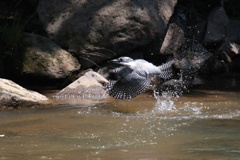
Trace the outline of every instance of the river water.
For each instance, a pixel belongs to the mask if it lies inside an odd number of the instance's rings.
[[[199,88],[192,89],[190,93],[178,97],[162,96],[158,96],[157,99],[148,94],[143,94],[134,99],[125,101],[109,98],[105,100],[85,100],[81,99],[68,101],[67,104],[61,104],[44,108],[32,108],[0,111],[0,159],[4,160],[13,159],[35,160],[42,159],[61,160],[72,159],[121,160],[151,160],[162,159],[166,160],[193,159],[231,159],[236,160],[240,159],[240,96],[239,87],[240,81],[236,80],[223,81],[221,84],[215,83]],[[50,97],[53,92],[48,92]]]

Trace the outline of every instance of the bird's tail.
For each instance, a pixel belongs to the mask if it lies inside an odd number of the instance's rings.
[[[173,72],[173,66],[174,60],[171,60],[166,63],[159,66],[160,73],[159,71],[159,77],[164,79],[168,79],[172,78],[174,74],[173,75],[174,70]]]

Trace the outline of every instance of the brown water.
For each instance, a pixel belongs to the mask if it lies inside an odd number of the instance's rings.
[[[146,94],[129,101],[114,100],[110,98],[105,101],[87,100],[76,100],[67,105],[59,105],[55,107],[32,109],[4,110],[0,111],[0,159],[4,160],[13,159],[35,160],[42,159],[61,160],[71,159],[122,160],[131,160],[142,159],[146,160],[165,159],[231,159],[236,160],[240,159],[240,92],[235,88],[239,86],[239,81],[231,81],[223,86],[221,91],[216,89],[213,85],[192,91],[191,93],[178,97],[161,96],[156,99]]]

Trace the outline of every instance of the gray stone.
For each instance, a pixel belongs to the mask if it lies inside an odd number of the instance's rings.
[[[233,42],[240,43],[240,21],[234,20],[229,20],[229,22],[227,28],[226,35],[225,39],[231,42]],[[206,27],[207,22],[205,21],[203,22],[202,22],[193,26],[194,34],[194,35],[196,39],[197,40],[201,42],[203,41],[204,43],[204,38],[205,34],[207,34],[205,29]]]
[[[80,69],[80,65],[75,57],[74,57],[68,52],[62,49],[57,45],[53,42],[47,38],[37,35],[28,33],[24,33],[23,38],[22,45],[24,50],[23,55],[22,67],[22,71],[21,71],[23,74],[34,75],[52,78],[64,78],[68,76],[73,72]]]
[[[116,1],[108,0],[77,0],[79,1],[71,0],[40,0],[37,11],[39,16],[49,37],[55,41],[59,45],[64,48],[67,48],[74,52],[79,56],[80,62],[83,68],[88,68],[119,55],[130,53],[137,48],[148,44],[154,41],[159,41],[159,39],[163,39],[167,26],[167,24],[174,10],[177,0],[123,0]]]
[[[183,29],[176,24],[175,23],[171,23],[169,26],[163,42],[160,49],[160,53],[166,55],[170,55],[175,54],[180,47],[181,47],[184,42],[184,33]]]
[[[227,36],[227,30],[229,22],[229,19],[225,12],[224,8],[222,7],[216,7],[216,8],[212,10],[209,14],[207,21],[207,26],[205,34],[204,41],[206,43],[216,43],[225,40]]]
[[[16,108],[21,107],[33,107],[43,105],[45,105],[49,103],[49,99],[45,96],[33,91],[28,90],[22,87],[10,80],[4,79],[0,79],[0,108],[8,107],[12,107]]]
[[[88,71],[82,76],[78,79],[57,93],[54,97],[59,100],[65,100],[77,98],[84,98],[97,99],[106,98],[107,96],[107,94],[103,85],[103,84],[108,82],[106,79],[99,74],[93,71]]]

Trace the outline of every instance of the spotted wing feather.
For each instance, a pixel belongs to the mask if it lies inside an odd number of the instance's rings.
[[[110,82],[109,86],[108,87],[107,86],[109,95],[110,95],[117,99],[129,99],[135,97],[140,94],[145,92],[149,86],[150,84],[150,80],[146,79],[147,80],[143,80],[135,79],[136,80],[128,81],[118,81]]]
[[[150,80],[145,72],[134,70],[134,71],[126,67],[125,69],[118,73],[118,80],[114,81],[110,81],[107,85],[106,88],[109,94],[110,95],[117,99],[129,99],[135,97],[140,94],[145,92],[148,88],[150,84]]]
[[[172,66],[174,62],[173,60],[168,62],[164,64],[163,64],[160,66],[159,67],[160,71],[158,75],[158,77],[165,79],[168,79],[172,77],[173,75],[173,70]]]

